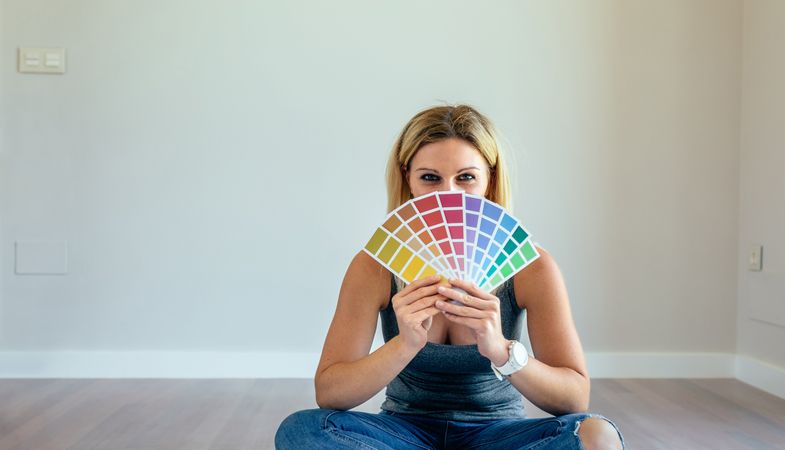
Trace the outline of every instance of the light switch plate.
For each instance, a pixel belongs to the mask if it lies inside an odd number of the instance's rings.
[[[68,273],[67,255],[68,251],[66,241],[16,241],[15,246],[15,273],[18,275],[63,275]]]
[[[61,74],[65,73],[65,48],[47,47],[20,47],[18,53],[18,71],[21,73],[40,73]]]
[[[748,271],[762,271],[762,245],[753,245],[750,249],[749,253],[748,262]]]

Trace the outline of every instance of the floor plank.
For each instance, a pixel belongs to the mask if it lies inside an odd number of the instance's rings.
[[[315,407],[312,379],[138,380],[0,379],[0,450],[174,449],[222,450],[251,449],[271,449],[278,424],[291,412]],[[591,410],[609,417],[620,427],[631,449],[785,449],[785,401],[734,379],[595,379],[592,383]],[[383,400],[383,392],[356,409],[376,413]],[[527,412],[534,418],[548,415],[527,402]]]

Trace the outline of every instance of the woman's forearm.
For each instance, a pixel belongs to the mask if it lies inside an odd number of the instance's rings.
[[[551,367],[531,357],[528,364],[521,370],[513,374],[508,379],[516,389],[535,405],[546,412],[556,415],[579,412],[584,412],[588,409],[590,385],[589,379],[572,369],[564,367]]]
[[[315,378],[316,401],[319,407],[323,408],[343,410],[350,409],[363,403],[374,396],[399,374],[414,357],[418,352],[406,348],[400,337],[396,336],[373,352],[357,361],[335,363],[318,372]]]

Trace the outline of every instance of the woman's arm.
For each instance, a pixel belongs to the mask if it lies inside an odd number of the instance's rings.
[[[531,358],[525,367],[507,379],[528,399],[539,408],[554,415],[586,411],[589,403],[589,379],[580,342],[572,320],[566,288],[557,265],[548,253],[538,247],[541,257],[513,277],[517,304],[527,309],[529,335],[536,358]],[[468,283],[457,280],[450,280],[452,284],[466,291],[469,296],[450,289],[441,292],[446,296],[462,302],[463,306],[438,301],[436,305],[450,321],[467,326],[475,333],[479,352],[498,367],[508,362],[508,340],[502,336],[499,299]]]
[[[567,290],[560,271],[555,261],[549,253],[539,248],[540,257],[515,277],[514,284],[518,305],[526,308],[529,336],[536,359],[532,357],[526,367],[508,378],[514,386],[539,408],[554,415],[586,411],[589,405],[590,381],[581,344],[572,317]],[[509,356],[503,355],[504,361],[495,361],[504,364]]]
[[[395,378],[425,344],[432,317],[439,312],[433,306],[434,301],[445,298],[436,294],[435,283],[439,278],[422,280],[412,283],[396,295],[393,300],[399,324],[399,334],[369,355],[376,327],[378,312],[388,303],[391,283],[391,274],[364,252],[360,252],[349,266],[342,285],[335,314],[327,335],[315,378],[316,401],[319,407],[333,409],[350,409],[363,403],[372,397]]]

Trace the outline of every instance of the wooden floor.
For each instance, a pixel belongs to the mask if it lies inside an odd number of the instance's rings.
[[[276,428],[282,419],[292,411],[315,407],[312,381],[290,379],[222,380],[59,380],[0,380],[0,449],[114,449],[271,449]],[[785,449],[785,401],[735,380],[726,379],[686,380],[594,379],[592,386],[592,411],[608,415],[622,430],[630,449]],[[376,412],[382,399],[381,394],[357,409]],[[531,406],[530,415],[536,417],[545,415]]]

